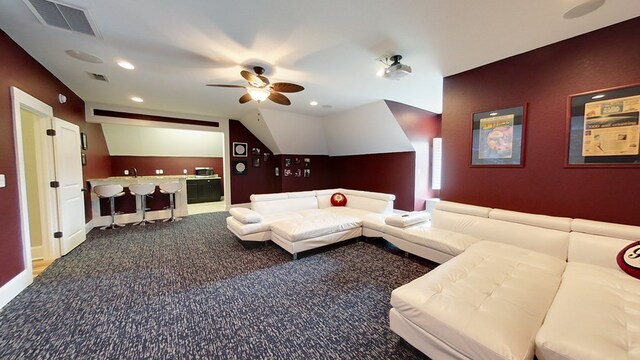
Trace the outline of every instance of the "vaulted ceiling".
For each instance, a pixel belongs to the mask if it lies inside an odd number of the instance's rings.
[[[85,101],[147,109],[238,119],[257,109],[254,101],[241,105],[238,100],[245,89],[205,87],[209,83],[245,85],[239,71],[263,64],[271,81],[287,81],[302,84],[306,89],[302,92],[288,95],[293,104],[288,108],[266,101],[259,105],[261,109],[283,111],[319,117],[335,114],[383,99],[393,100],[434,112],[442,112],[442,78],[463,71],[628,19],[640,16],[639,0],[609,0],[597,11],[577,19],[564,19],[563,14],[586,0],[547,0],[525,1],[501,0],[394,0],[271,0],[267,1],[65,0],[64,4],[85,10],[99,36],[90,36],[41,24],[26,4],[29,0],[2,0],[0,4],[0,27],[19,44]],[[376,59],[400,53],[404,62],[412,67],[413,73],[397,81],[379,78],[374,74],[384,65]],[[68,56],[66,50],[75,50],[99,57],[103,63],[90,63]],[[125,70],[115,64],[120,60],[126,60],[135,65],[136,70]],[[90,78],[89,73],[103,74],[110,81],[102,82]],[[132,103],[132,96],[143,97],[144,103]],[[317,101],[320,105],[310,106],[310,101]]]

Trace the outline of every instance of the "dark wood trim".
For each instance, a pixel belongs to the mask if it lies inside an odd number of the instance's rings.
[[[93,115],[96,116],[112,117],[121,118],[142,120],[162,122],[204,126],[215,127],[219,127],[219,122],[214,122],[198,120],[194,120],[177,118],[160,116],[141,114],[114,111],[98,109],[93,109]]]

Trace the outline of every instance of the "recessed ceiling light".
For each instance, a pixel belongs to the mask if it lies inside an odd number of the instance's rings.
[[[593,12],[599,8],[604,4],[606,0],[588,0],[572,8],[562,15],[564,19],[573,19],[581,17]]]
[[[600,95],[596,95],[591,98],[593,99],[599,99],[605,97],[605,95],[603,94],[598,94]]]
[[[66,50],[65,53],[70,56],[79,60],[87,62],[96,64],[103,63],[102,59],[94,55],[80,51],[76,50]]]
[[[135,69],[135,66],[132,64],[126,61],[122,60],[117,62],[118,66],[122,67],[123,68],[128,70],[132,70]]]
[[[493,112],[488,115],[493,116],[495,116],[499,114],[497,112]]]
[[[318,102],[316,101],[311,101],[310,104],[312,106],[317,106],[318,104]]]
[[[144,100],[142,98],[138,97],[131,97],[131,100],[135,102],[142,103]]]

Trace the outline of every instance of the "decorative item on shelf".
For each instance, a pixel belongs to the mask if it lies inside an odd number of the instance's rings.
[[[291,167],[292,163],[292,162],[291,158],[285,158],[284,162],[284,166],[287,168]]]
[[[85,166],[87,164],[87,160],[86,155],[85,153],[81,153],[81,162],[82,166]]]
[[[248,169],[247,162],[245,161],[233,161],[233,174],[236,175],[244,175],[248,173]]]
[[[81,138],[81,149],[83,150],[87,150],[88,148],[88,141],[86,133],[83,132],[80,134]]]
[[[266,152],[263,155],[263,160],[264,162],[268,161],[268,158],[269,160],[271,154]]]
[[[304,177],[310,177],[310,170],[312,169],[306,168],[305,167],[303,174]]]
[[[473,113],[472,126],[472,144],[471,166],[486,167],[498,166],[503,167],[524,167],[524,154],[525,132],[526,114],[527,104],[524,105],[501,109]]]
[[[256,157],[252,159],[252,164],[254,168],[256,168],[260,167],[260,160],[262,160],[258,157]]]
[[[629,85],[594,91],[569,96],[567,103],[567,150],[565,167],[636,167],[640,165],[640,140],[639,136],[640,118],[640,84]]]
[[[233,152],[233,156],[236,157],[247,157],[248,155],[248,147],[247,143],[237,142],[233,142],[232,146]]]

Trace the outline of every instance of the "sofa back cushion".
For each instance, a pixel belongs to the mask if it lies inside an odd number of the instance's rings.
[[[354,190],[338,188],[338,189],[319,190],[315,191],[318,201],[318,205],[320,209],[330,207],[332,206],[330,199],[333,194],[338,192],[344,194],[347,199],[346,207],[380,213],[389,214],[393,213],[393,202],[395,199],[395,195],[391,194]]]
[[[570,238],[568,261],[584,263],[620,270],[616,260],[617,254],[626,246],[635,241],[640,240],[640,227],[579,219],[572,220],[572,232]]]
[[[272,194],[251,195],[251,209],[263,215],[277,214],[287,212],[312,209],[318,209],[318,202],[314,191],[306,191],[304,192],[296,192]]]
[[[462,233],[480,239],[508,244],[535,251],[553,256],[566,261],[569,242],[569,232],[537,226],[527,225],[523,223],[535,223],[542,220],[535,215],[520,213],[519,217],[520,223],[489,218],[441,210],[438,206],[432,215],[432,227]],[[449,209],[468,210],[463,207],[447,207]],[[525,220],[527,215],[533,216],[529,221]],[[473,212],[482,215],[486,212]]]

